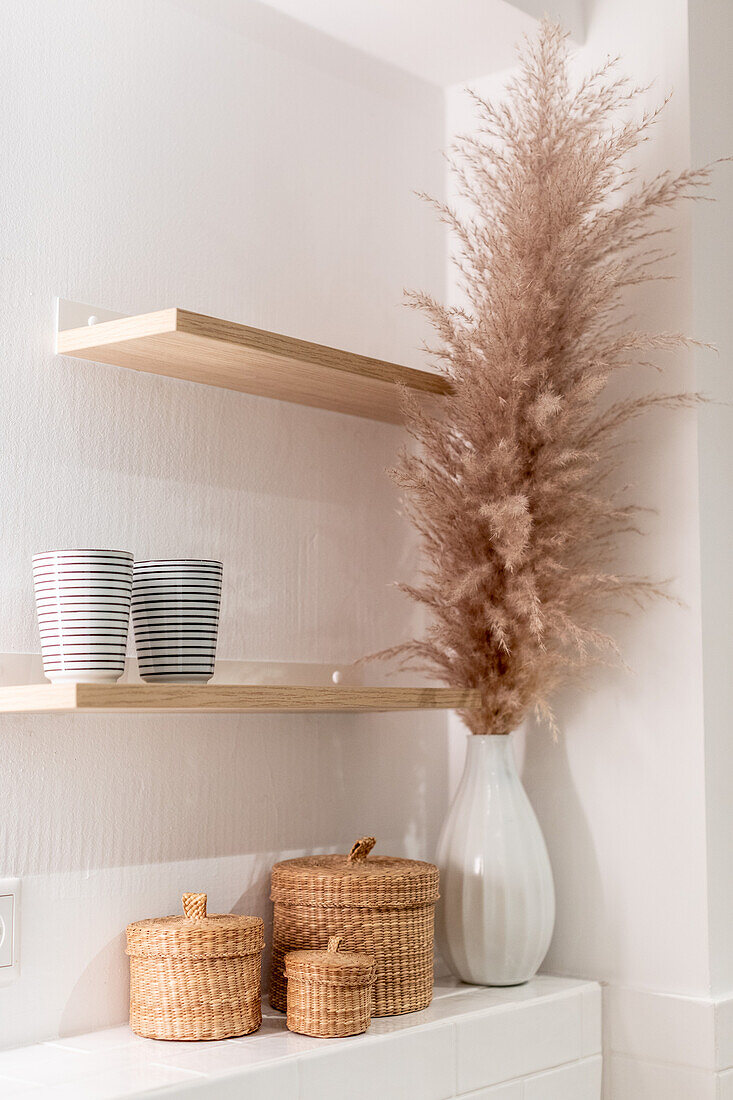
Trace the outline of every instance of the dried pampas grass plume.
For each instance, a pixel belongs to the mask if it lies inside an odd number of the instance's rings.
[[[691,345],[683,335],[632,331],[617,319],[622,297],[633,285],[660,277],[662,229],[653,217],[709,182],[709,167],[636,183],[625,159],[648,135],[658,111],[631,122],[618,119],[640,91],[616,74],[613,60],[571,87],[565,34],[545,20],[535,41],[526,44],[505,101],[495,105],[473,94],[479,118],[477,134],[457,140],[450,164],[470,214],[462,217],[444,203],[433,203],[456,237],[464,306],[450,309],[424,294],[411,294],[412,305],[428,314],[440,341],[436,353],[453,385],[438,419],[405,393],[408,429],[420,447],[402,452],[394,477],[405,493],[407,512],[421,536],[427,564],[419,584],[401,589],[429,610],[431,622],[426,639],[406,642],[378,656],[401,658],[401,666],[429,671],[452,686],[479,689],[481,705],[462,716],[474,734],[508,734],[532,708],[552,725],[551,698],[558,687],[591,662],[606,658],[616,647],[599,624],[608,612],[664,593],[664,587],[644,579],[616,574],[609,565],[620,536],[636,529],[637,507],[616,498],[608,479],[619,463],[619,433],[629,421],[657,406],[684,407],[697,401],[693,393],[656,393],[605,404],[599,401],[610,379],[623,368],[639,365],[645,353]]]

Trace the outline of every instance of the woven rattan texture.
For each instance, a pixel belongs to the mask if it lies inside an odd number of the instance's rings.
[[[206,895],[187,894],[182,897],[185,915],[136,922],[127,927],[127,953],[130,957],[130,1025],[137,1034],[155,1039],[186,1040],[221,1039],[254,1032],[261,1025],[261,953],[264,946],[264,924],[259,918],[231,914],[206,916]]]
[[[410,909],[378,910],[276,905],[274,912],[270,1003],[280,1011],[287,1011],[287,984],[284,975],[285,955],[290,951],[325,947],[330,937],[339,934],[343,937],[343,949],[374,956],[377,968],[373,997],[372,1015],[381,1016],[401,1014],[420,1010],[428,1006],[432,999],[433,963],[434,908],[432,904]]]
[[[373,983],[375,975],[375,963],[373,957],[364,954],[344,953],[337,963],[325,966],[323,961],[325,952],[320,951],[294,951],[287,954],[286,962],[287,978],[295,977],[300,980],[310,982],[324,982],[337,986],[369,986]],[[355,965],[354,960],[359,960]]]
[[[307,857],[282,862],[273,866],[271,896],[274,906],[272,965],[270,983],[270,1003],[278,1010],[287,1011],[287,983],[284,973],[285,955],[290,951],[324,949],[330,937],[341,935],[344,950],[373,955],[377,968],[372,1005],[373,1016],[395,1015],[424,1009],[432,999],[433,971],[434,906],[438,896],[438,870],[433,864],[383,856],[369,857],[376,840],[366,837],[356,842],[348,856],[334,855]]]
[[[372,857],[359,863],[349,863],[347,857],[338,855],[310,856],[278,863],[272,868],[272,901],[293,905],[301,904],[374,908],[407,908],[438,900],[438,869],[431,864],[389,857]]]
[[[152,957],[169,956],[189,959],[213,957],[217,958],[234,957],[261,951],[264,947],[264,924],[258,917],[234,917],[214,915],[198,921],[182,917],[171,917],[138,922],[128,927],[128,939],[127,954]]]
[[[187,893],[182,896],[182,904],[185,916],[194,919],[203,919],[207,914],[207,895],[203,893]]]
[[[371,989],[375,975],[375,961],[371,956],[342,951],[343,938],[339,935],[329,939],[326,951],[299,951],[287,953],[285,964],[285,975],[287,979],[287,1025],[290,1030],[311,1036],[334,1037],[358,1034],[366,1030],[371,1022]]]
[[[317,1037],[341,1037],[359,1034],[367,1030],[371,1021],[371,997],[369,987],[361,986],[347,988],[326,984],[314,983],[293,978],[288,981],[287,1006],[287,1026],[289,1030],[300,1034]]]
[[[326,983],[338,986],[367,986],[373,983],[375,975],[375,959],[371,955],[344,951],[343,946],[343,938],[340,934],[329,938],[326,950],[305,950],[290,952],[286,958],[286,979],[294,978],[305,981]]]
[[[185,1041],[221,1039],[248,1034],[257,1030],[262,1022],[260,992],[261,955],[257,954],[237,958],[188,960],[174,957],[130,957],[131,990],[130,1003],[130,1026],[135,1033],[148,1038]]]

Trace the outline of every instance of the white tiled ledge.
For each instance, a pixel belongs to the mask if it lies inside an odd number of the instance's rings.
[[[601,993],[596,983],[541,976],[524,986],[505,989],[483,989],[446,980],[437,984],[432,1006],[420,1013],[374,1020],[367,1034],[349,1039],[310,1039],[287,1032],[283,1016],[264,1006],[263,1026],[254,1036],[209,1043],[158,1042],[137,1037],[125,1026],[0,1053],[0,1097],[4,1100],[107,1100],[117,1097],[180,1097],[185,1100],[440,1100],[463,1096],[472,1100],[599,1100],[601,1085]]]

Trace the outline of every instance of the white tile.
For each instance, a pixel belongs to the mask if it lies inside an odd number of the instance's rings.
[[[716,1068],[720,1071],[733,1067],[733,998],[718,1001],[715,1005],[715,1034],[716,1056]]]
[[[141,1076],[167,1044],[142,1040],[122,1046],[85,1052],[73,1050],[55,1043],[47,1043],[3,1053],[0,1057],[0,1074],[47,1087],[60,1086],[68,1082],[78,1083],[94,1076],[98,1088],[100,1078],[105,1074],[112,1080],[117,1078],[124,1079],[128,1074],[133,1081]],[[186,1047],[190,1052],[191,1044],[173,1044]]]
[[[195,1080],[194,1075],[175,1070],[152,1066],[140,1066],[120,1068],[55,1085],[47,1084],[23,1095],[29,1100],[90,1100],[115,1100],[126,1097],[135,1097],[149,1090],[157,1090],[171,1085],[177,1089],[182,1083]]]
[[[44,1044],[37,1044],[32,1046],[6,1051],[0,1054],[0,1076],[8,1077],[38,1084],[59,1083],[98,1071],[99,1066],[92,1061],[90,1066],[90,1055]]]
[[[717,1100],[733,1100],[733,1070],[729,1070],[718,1074],[718,1089]]]
[[[549,975],[538,975],[533,979],[521,985],[510,987],[477,986],[464,983],[454,977],[440,978],[435,982],[434,999],[457,993],[464,994],[476,993],[491,997],[494,1001],[506,1004],[529,1001],[551,996],[572,993],[579,993],[600,988],[597,983],[579,979],[573,979]]]
[[[268,1064],[231,1076],[219,1076],[215,1078],[200,1078],[193,1082],[161,1090],[155,1093],[155,1100],[225,1100],[298,1100],[298,1067],[295,1060],[280,1064]]]
[[[716,1066],[714,1004],[710,1001],[667,994],[654,993],[610,985],[606,990],[605,1011],[609,1048],[612,1052],[634,1057],[643,1061],[665,1063],[714,1070]]]
[[[597,987],[597,983],[578,979],[571,979],[549,975],[539,975],[530,981],[522,985],[511,987],[494,987],[493,992],[500,994],[505,1003],[514,1003],[557,995],[580,994],[586,989]]]
[[[368,1033],[370,1037],[385,1035],[435,1024],[452,1022],[459,1018],[463,1019],[490,1009],[499,1008],[506,1003],[501,991],[464,986],[464,992],[456,992],[452,995],[435,1000],[425,1009],[419,1012],[395,1016],[373,1018]]]
[[[433,1002],[446,996],[450,996],[456,993],[464,993],[482,988],[462,982],[460,979],[449,975],[435,979],[433,994]]]
[[[595,1012],[597,999],[594,984],[545,976],[513,989],[473,987],[449,978],[439,982],[433,1002],[424,1012],[375,1020],[367,1035],[344,1040],[312,1039],[287,1032],[284,1015],[266,1008],[261,1030],[253,1036],[210,1043],[159,1042],[135,1036],[126,1025],[0,1054],[0,1078],[13,1079],[13,1090],[35,1100],[118,1096],[149,1080],[172,1096],[169,1085],[185,1095],[215,1097],[271,1095],[295,1100],[299,1072],[304,1082],[303,1100],[343,1100],[343,1080],[349,1080],[350,1100],[372,1100],[374,1096],[404,1100],[442,1100],[456,1093],[456,1030],[465,1029],[461,1040],[470,1057],[462,1089],[495,1100],[520,1100],[515,1081],[509,1089],[512,1064],[519,1046],[533,1048],[529,1057],[525,1051],[519,1073],[545,1069],[560,1059],[580,1058],[580,1048],[571,1055],[557,1051],[556,1018],[565,1021],[565,1047],[580,1039],[581,1006],[589,1009],[583,1041],[592,1045],[596,1033]],[[487,1061],[503,1075],[476,1073],[486,1055],[479,1045],[495,1047]],[[526,1027],[516,1022],[526,1017]]]
[[[609,1078],[609,1095],[615,1100],[716,1100],[716,1073],[702,1069],[654,1063],[615,1054],[604,1061]]]
[[[17,1096],[26,1095],[30,1091],[38,1091],[39,1086],[28,1082],[23,1083],[19,1081],[0,1077],[0,1097],[4,1100],[13,1100]]]
[[[578,1059],[581,1053],[582,1027],[581,1013],[582,1003],[580,995],[574,993],[563,996],[557,996],[533,1005],[516,1005],[511,1008],[489,1009],[479,1015],[456,1021],[457,1049],[457,1077],[459,1094],[509,1080]]]
[[[153,1064],[190,1071],[209,1076],[242,1072],[264,1062],[271,1062],[283,1053],[263,1050],[259,1044],[248,1047],[233,1043],[212,1050],[207,1043],[194,1045],[185,1050],[170,1051],[162,1050],[154,1057]]]
[[[110,1052],[110,1056],[119,1059],[136,1059],[156,1064],[162,1061],[174,1064],[178,1055],[188,1055],[197,1050],[205,1050],[211,1053],[218,1050],[226,1050],[240,1040],[234,1039],[203,1041],[185,1041],[140,1039],[139,1042]]]
[[[460,1100],[523,1100],[524,1094],[524,1086],[522,1081],[515,1081],[468,1093],[460,1093]]]
[[[602,1048],[602,994],[600,986],[590,986],[582,991],[582,1043],[581,1054],[584,1058],[600,1053]]]
[[[92,1053],[99,1051],[106,1051],[133,1044],[146,1042],[133,1032],[127,1024],[119,1027],[103,1029],[99,1031],[52,1041],[44,1045],[76,1051]]]
[[[392,1100],[446,1100],[454,1095],[454,1053],[453,1028],[437,1026],[409,1034],[403,1033],[373,1040],[367,1037],[305,1056],[299,1063],[300,1100]]]
[[[167,1056],[171,1059],[169,1063],[163,1062],[162,1067],[197,1074],[206,1072],[195,1067],[178,1066],[175,1059],[167,1049],[168,1045],[164,1041],[149,1045],[131,1044],[122,1048],[115,1048],[107,1052],[87,1056],[94,1061],[95,1073],[125,1074],[142,1074],[149,1066],[159,1066],[161,1057]],[[176,1047],[185,1047],[189,1054],[194,1050],[208,1049],[208,1043],[175,1043]]]
[[[309,1038],[288,1032],[275,1035],[259,1032],[249,1042],[245,1039],[228,1041],[214,1045],[207,1043],[186,1044],[187,1049],[182,1049],[185,1044],[176,1044],[177,1050],[160,1049],[152,1059],[153,1064],[177,1068],[207,1075],[224,1075],[244,1071],[256,1066],[303,1054],[333,1044],[335,1040]]]
[[[601,1100],[602,1060],[599,1055],[570,1065],[564,1066],[527,1078],[524,1083],[524,1100]]]

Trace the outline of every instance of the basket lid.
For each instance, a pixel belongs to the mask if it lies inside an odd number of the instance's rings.
[[[134,922],[127,926],[127,954],[131,956],[175,956],[189,959],[235,957],[253,954],[264,949],[264,923],[259,917],[231,914],[207,914],[207,894],[186,893],[182,897],[183,914]]]
[[[341,949],[342,937],[337,935],[330,938],[326,950],[301,950],[286,953],[284,977],[298,980],[348,987],[370,986],[375,979],[376,965],[374,957],[364,953],[348,952]]]
[[[396,857],[369,856],[376,842],[375,837],[363,837],[355,843],[348,855],[319,855],[302,857],[277,863],[272,868],[271,900],[292,905],[368,908],[408,908],[435,902],[438,898],[438,868],[430,863]]]

